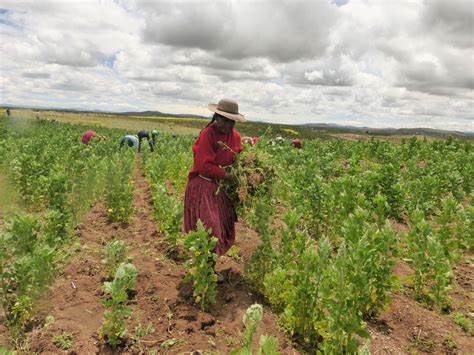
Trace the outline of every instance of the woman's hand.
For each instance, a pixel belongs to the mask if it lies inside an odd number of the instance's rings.
[[[237,183],[238,182],[237,178],[234,174],[226,173],[226,176],[225,174],[224,179],[229,181],[233,183]]]

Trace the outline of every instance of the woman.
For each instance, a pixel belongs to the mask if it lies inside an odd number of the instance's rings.
[[[206,227],[211,229],[212,233],[218,240],[215,252],[220,256],[225,254],[235,241],[235,228],[236,214],[234,206],[223,190],[218,190],[217,179],[232,180],[236,177],[228,173],[223,168],[233,163],[236,154],[242,151],[241,139],[240,135],[234,128],[236,122],[245,122],[245,117],[238,112],[238,103],[230,99],[221,99],[218,104],[209,104],[208,108],[214,113],[212,120],[200,133],[192,148],[194,155],[194,164],[188,175],[188,181],[185,194],[184,211],[184,229],[186,233],[195,229],[199,218]]]
[[[93,130],[89,130],[87,131],[86,131],[82,134],[81,141],[83,144],[88,145],[92,138],[95,137],[100,140],[105,140],[106,138],[105,136],[99,135],[94,131]]]
[[[254,145],[254,141],[252,137],[242,137],[241,140],[242,144],[249,144],[247,145],[252,146]]]
[[[290,144],[295,148],[300,149],[302,149],[303,145],[301,140],[297,138],[296,138],[292,140]]]
[[[131,135],[124,135],[126,136],[122,136],[120,140],[120,148],[122,148],[125,144],[129,147],[137,148],[139,144],[139,140],[137,136]]]

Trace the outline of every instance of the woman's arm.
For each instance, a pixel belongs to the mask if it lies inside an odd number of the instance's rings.
[[[229,174],[226,173],[224,169],[219,167],[216,162],[217,151],[218,147],[217,142],[214,142],[214,136],[211,130],[206,129],[201,132],[201,134],[199,138],[198,145],[195,156],[195,166],[199,174],[205,177],[215,179],[227,179]]]

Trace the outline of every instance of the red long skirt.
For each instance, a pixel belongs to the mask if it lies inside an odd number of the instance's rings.
[[[211,228],[213,234],[218,240],[216,249],[216,253],[220,256],[225,254],[235,242],[235,223],[237,219],[235,210],[233,205],[223,190],[221,190],[216,194],[218,187],[215,182],[206,180],[198,176],[193,178],[188,179],[185,195],[184,208],[184,233],[197,229],[196,228],[199,218],[207,228]]]

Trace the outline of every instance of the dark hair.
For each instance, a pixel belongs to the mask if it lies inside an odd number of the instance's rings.
[[[211,120],[204,128],[206,128],[210,126],[212,124],[220,117],[225,117],[217,113],[214,113]]]

